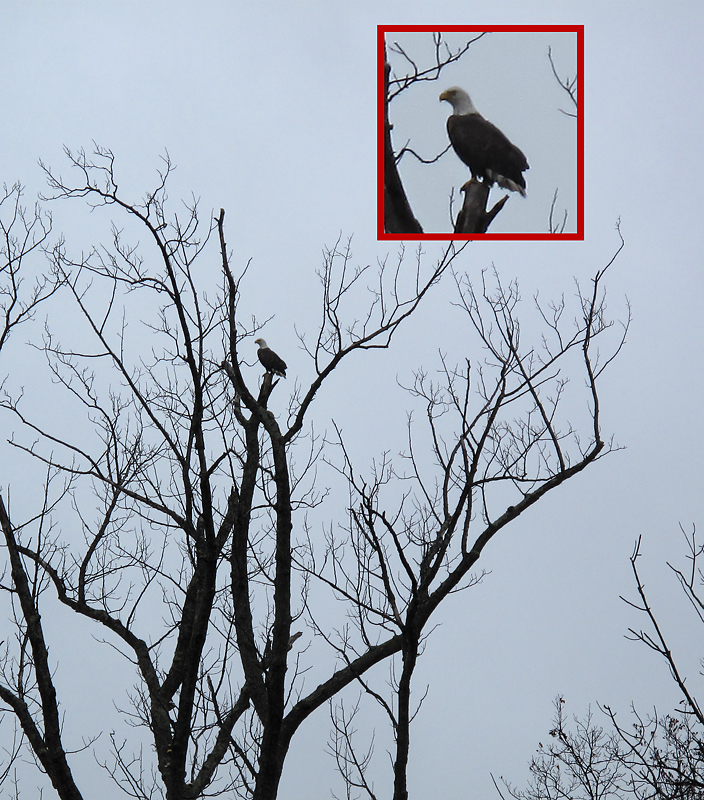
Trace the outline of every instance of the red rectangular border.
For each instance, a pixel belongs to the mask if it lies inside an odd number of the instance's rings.
[[[377,78],[378,95],[377,134],[377,180],[378,184],[377,207],[377,240],[547,240],[584,240],[584,124],[583,101],[584,47],[584,25],[499,25],[489,26],[443,25],[377,25],[377,55],[378,59]],[[384,73],[384,48],[385,34],[389,32],[438,32],[571,32],[577,34],[577,231],[572,233],[471,234],[473,235],[448,233],[408,234],[392,234],[384,232],[384,95],[385,88]]]

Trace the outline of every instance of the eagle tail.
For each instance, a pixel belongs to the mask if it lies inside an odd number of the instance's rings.
[[[520,185],[513,180],[508,178],[493,171],[487,170],[487,176],[492,181],[497,183],[502,188],[511,191],[518,192],[521,196],[526,197],[526,192],[525,187]]]

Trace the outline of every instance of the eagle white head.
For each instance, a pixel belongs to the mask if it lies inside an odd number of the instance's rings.
[[[440,94],[439,100],[449,102],[453,107],[454,114],[460,115],[475,114],[479,113],[473,103],[467,92],[459,87],[455,86],[447,89]]]

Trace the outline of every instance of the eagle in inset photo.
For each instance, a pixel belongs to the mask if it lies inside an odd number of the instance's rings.
[[[439,99],[450,103],[454,111],[447,121],[447,129],[451,144],[457,155],[471,170],[473,177],[481,179],[490,186],[494,183],[505,189],[518,192],[525,198],[526,183],[522,173],[530,168],[525,155],[501,131],[478,112],[467,92],[459,87],[450,87],[440,94]]]
[[[258,346],[258,356],[259,360],[264,367],[266,371],[282,377],[286,379],[286,373],[287,365],[274,351],[269,348],[266,342],[263,338],[259,338],[254,341]]]

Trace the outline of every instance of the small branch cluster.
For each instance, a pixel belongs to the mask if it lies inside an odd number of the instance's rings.
[[[656,709],[644,716],[633,706],[626,725],[612,706],[602,705],[601,711],[608,722],[608,732],[595,724],[590,710],[583,720],[575,716],[570,727],[563,713],[564,699],[557,698],[554,726],[550,733],[554,741],[547,748],[542,745],[530,765],[531,779],[527,788],[521,791],[504,781],[508,793],[517,800],[549,800],[568,797],[578,800],[591,798],[649,800],[660,798],[667,800],[697,800],[704,794],[704,720],[699,699],[677,662],[664,630],[648,598],[638,565],[641,555],[640,536],[630,557],[638,600],[625,602],[647,618],[647,629],[629,628],[630,638],[645,645],[664,659],[682,697],[679,707],[671,713],[661,714]],[[689,566],[684,570],[668,564],[700,623],[704,621],[704,598],[701,591],[704,579],[700,565],[704,548],[696,539],[696,529],[683,533],[687,544]]]

